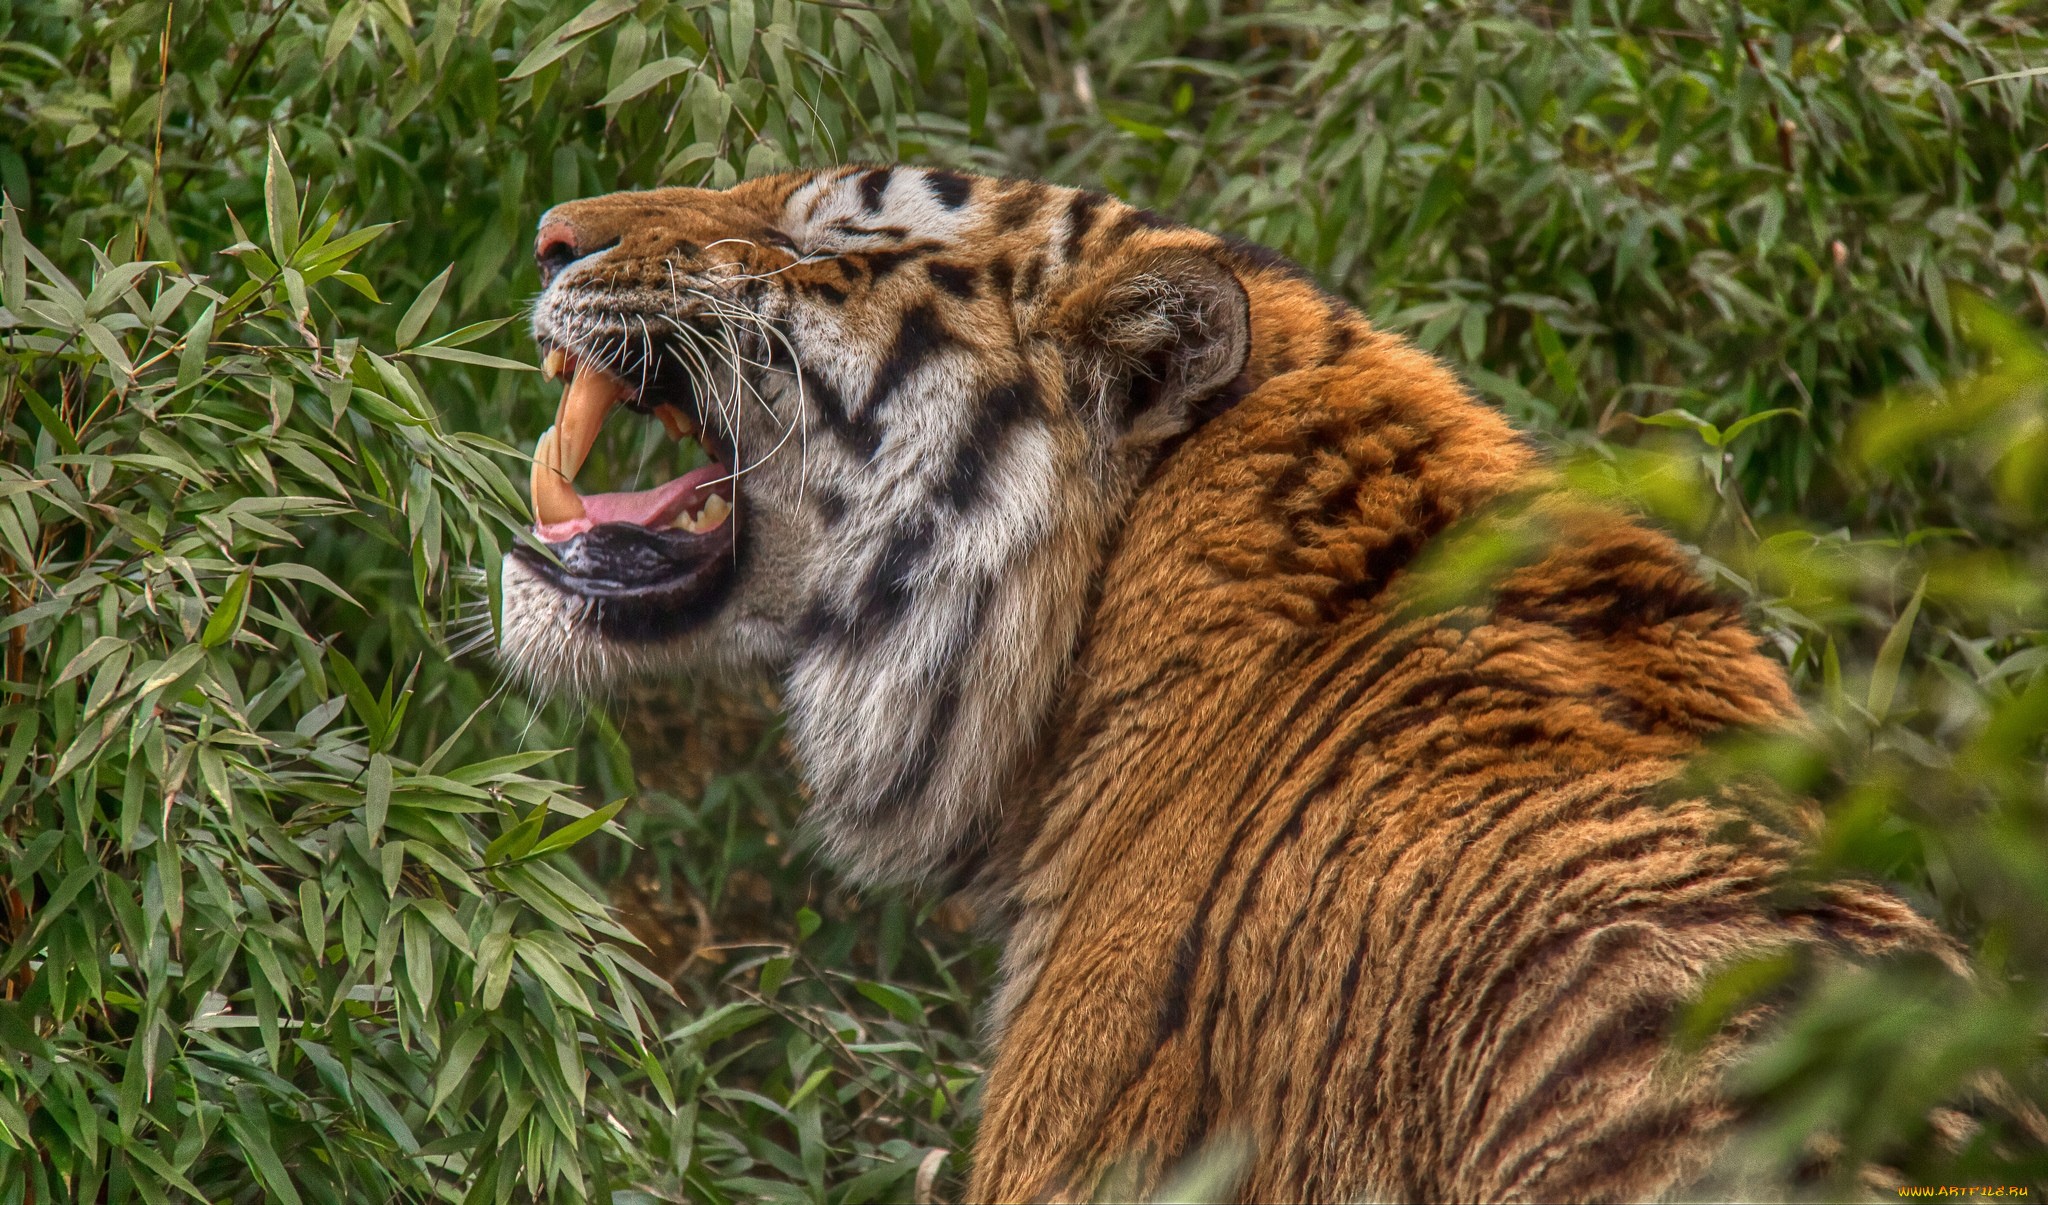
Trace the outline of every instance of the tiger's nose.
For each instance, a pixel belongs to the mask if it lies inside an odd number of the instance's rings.
[[[618,244],[616,238],[599,245],[587,245],[575,227],[565,220],[555,219],[544,222],[537,234],[535,256],[540,273],[542,286],[546,287],[562,270],[581,259]]]

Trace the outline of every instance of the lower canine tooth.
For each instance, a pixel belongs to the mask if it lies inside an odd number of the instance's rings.
[[[585,517],[585,507],[569,480],[560,472],[556,428],[550,427],[542,436],[535,449],[530,480],[530,490],[533,509],[537,523],[544,525],[561,523]]]
[[[678,515],[671,523],[672,527],[699,534],[715,529],[730,514],[731,506],[722,496],[712,495],[694,516],[686,512]]]

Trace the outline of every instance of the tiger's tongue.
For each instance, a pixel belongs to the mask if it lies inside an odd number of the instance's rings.
[[[542,541],[555,544],[603,523],[628,523],[656,529],[668,528],[681,516],[699,514],[714,495],[730,501],[730,470],[726,465],[715,463],[701,467],[649,490],[580,495],[583,515],[563,521],[536,523],[535,533]]]
[[[538,537],[549,543],[560,542],[604,523],[628,523],[657,529],[678,526],[698,532],[717,526],[731,510],[730,469],[720,464],[707,465],[650,490],[581,495],[572,484],[590,452],[608,415],[623,399],[626,387],[611,375],[593,367],[573,368],[557,410],[556,423],[543,434],[534,452],[530,487]],[[715,496],[720,502],[709,513],[704,510]]]

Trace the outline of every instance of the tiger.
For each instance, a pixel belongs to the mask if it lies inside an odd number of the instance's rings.
[[[1811,828],[1774,822],[1686,769],[1716,735],[1783,730],[1803,722],[1785,673],[1679,542],[1621,508],[1572,499],[1539,446],[1411,340],[1382,329],[1280,254],[1087,190],[938,168],[865,164],[569,201],[542,215],[531,332],[562,397],[530,467],[535,526],[502,566],[502,660],[534,690],[588,698],[647,677],[766,672],[777,682],[816,849],[852,883],[963,893],[1002,941],[968,1199],[1015,1202],[1149,1193],[1206,1151],[1232,1150],[1232,1185],[1241,1200],[1640,1201],[1697,1185],[1741,1118],[1723,1074],[1768,1020],[1760,1003],[1680,1058],[1670,1034],[1716,968],[1764,956],[1867,958],[1946,948],[1936,928],[1880,885],[1839,881],[1786,890]],[[601,428],[623,409],[702,449],[698,468],[640,489],[584,493],[575,484]],[[1448,589],[1440,550],[1493,529],[1528,537],[1479,589]]]

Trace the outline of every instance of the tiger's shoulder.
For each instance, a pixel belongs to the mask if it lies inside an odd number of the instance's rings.
[[[1735,1117],[1716,1074],[1765,1014],[1751,1013],[1690,1065],[1673,1060],[1668,1027],[1717,966],[1797,946],[1846,957],[1947,948],[1927,923],[1883,890],[1839,883],[1790,905],[1780,897],[1811,821],[1794,803],[1689,784],[1684,767],[1716,735],[1799,723],[1797,699],[1735,601],[1702,579],[1693,553],[1634,514],[1564,489],[1546,456],[1439,361],[1331,300],[1296,270],[1239,270],[1254,300],[1249,375],[1260,383],[1176,445],[1137,494],[1106,566],[1046,755],[1009,819],[996,897],[1012,925],[997,1013],[1005,1048],[990,1095],[995,1125],[1018,1127],[977,1171],[977,1187],[1000,1197],[1024,1184],[1087,1185],[1118,1167],[1168,1167],[1228,1139],[1245,1141],[1244,1199],[1645,1199],[1699,1176]],[[1072,1064],[1094,1068],[1077,1108],[1033,1106]],[[1037,1150],[1066,1151],[1067,1166],[1051,1180]]]

